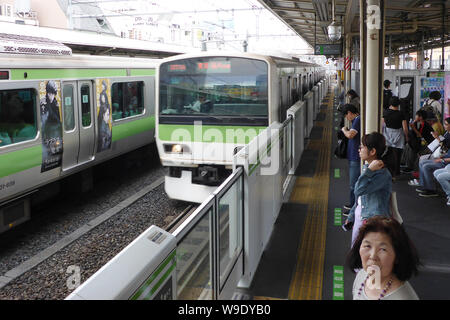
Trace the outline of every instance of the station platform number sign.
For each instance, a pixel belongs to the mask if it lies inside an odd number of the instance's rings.
[[[342,54],[342,44],[338,43],[340,44],[317,44],[314,46],[315,50],[314,54],[317,55],[335,55],[337,56]]]

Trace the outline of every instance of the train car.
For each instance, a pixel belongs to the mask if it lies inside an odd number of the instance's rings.
[[[274,122],[283,122],[286,117],[286,110],[303,96],[304,79],[311,79],[307,86],[311,85],[319,66],[293,59],[288,59],[245,53],[233,53],[229,54],[209,52],[210,53],[186,54],[164,59],[157,70],[156,89],[158,93],[156,100],[156,139],[158,150],[162,164],[168,167],[168,174],[165,179],[165,190],[170,198],[201,203],[231,172],[233,155],[243,146]]]
[[[50,183],[137,148],[154,141],[154,77],[157,60],[147,59],[76,55],[56,56],[21,54],[0,54],[0,232],[5,231],[30,218],[30,197]]]

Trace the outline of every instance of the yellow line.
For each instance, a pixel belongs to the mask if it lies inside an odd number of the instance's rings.
[[[291,281],[288,298],[293,300],[302,299],[311,299],[318,300],[322,298],[323,275],[325,252],[328,199],[329,187],[330,158],[331,156],[330,146],[331,142],[332,110],[333,93],[327,103],[326,117],[324,122],[316,125],[323,127],[323,136],[321,140],[311,140],[307,149],[312,149],[319,150],[319,156],[315,174],[312,178],[302,177],[298,177],[296,183],[295,188],[291,196],[290,201],[309,205],[297,254],[297,265]]]

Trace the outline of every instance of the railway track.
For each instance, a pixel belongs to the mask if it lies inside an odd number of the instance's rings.
[[[55,213],[43,213],[41,218],[24,227],[21,232],[31,231],[33,225],[46,225],[26,238],[12,233],[2,239],[11,241],[9,246],[3,241],[0,250],[0,299],[63,299],[117,254],[140,234],[153,224],[166,229],[182,219],[176,217],[180,214],[189,212],[192,208],[189,203],[168,199],[165,193],[163,184],[164,170],[159,165],[149,171],[147,177],[142,176],[134,181],[125,179],[129,184],[107,196],[103,195],[85,201],[85,203],[74,209],[79,214],[65,216],[64,220],[48,224]],[[121,193],[123,188],[128,189],[130,195],[120,201],[115,201],[113,207],[97,203]],[[40,244],[33,248],[26,248],[33,239],[39,239]],[[67,226],[67,232],[54,239],[54,235]],[[60,204],[55,206],[54,211],[64,205]],[[87,214],[92,209],[96,214]],[[86,222],[86,215],[92,218]],[[127,172],[131,175],[132,169]]]

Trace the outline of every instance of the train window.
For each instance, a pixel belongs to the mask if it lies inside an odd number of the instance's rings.
[[[137,115],[143,114],[144,110],[144,105],[143,92],[144,84],[143,80],[138,82],[132,82],[114,83],[112,86],[112,116],[113,120],[117,120],[126,118]]]
[[[266,62],[251,59],[234,57],[202,57],[176,61],[162,64],[160,68],[159,115],[159,123],[169,124],[190,123],[200,120],[207,124],[234,125],[240,124],[267,125],[268,121],[268,67]]]
[[[80,90],[81,94],[81,99],[82,119],[82,123],[83,127],[89,127],[91,124],[91,115],[90,86],[88,85],[82,85]]]
[[[33,89],[17,89],[13,90],[0,90],[0,146],[3,146],[30,140],[32,140],[37,136],[36,113],[36,91]]]
[[[63,90],[63,103],[64,127],[65,131],[70,131],[74,129],[75,128],[74,111],[74,89],[73,85],[64,85]]]

